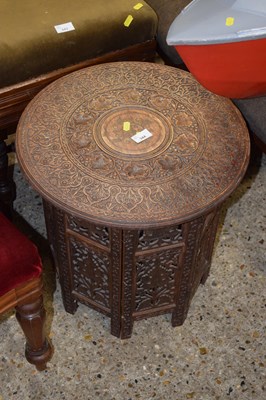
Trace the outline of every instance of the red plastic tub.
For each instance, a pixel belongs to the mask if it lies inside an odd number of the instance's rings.
[[[167,43],[174,46],[190,71],[203,86],[214,93],[231,98],[245,98],[266,95],[266,0],[193,0],[175,20],[171,26],[167,38]]]

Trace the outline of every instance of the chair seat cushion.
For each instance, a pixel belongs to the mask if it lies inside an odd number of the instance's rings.
[[[42,268],[41,260],[35,245],[27,238],[8,220],[0,213],[0,294],[1,296],[6,293],[15,288],[21,284],[41,275]]]
[[[135,0],[74,0],[22,0],[0,0],[0,88],[4,87],[36,77],[43,74],[115,51],[123,49],[155,38],[157,26],[157,17],[153,9],[142,0],[140,4]],[[63,26],[70,23],[74,26],[74,30],[67,30],[69,25]],[[61,26],[61,33],[57,33],[55,26]],[[143,6],[134,8],[138,3]],[[128,27],[123,23],[128,20]],[[131,15],[133,19],[126,19]]]

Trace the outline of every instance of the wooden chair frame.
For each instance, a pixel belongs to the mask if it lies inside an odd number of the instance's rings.
[[[52,356],[53,350],[51,345],[45,334],[45,319],[46,313],[43,304],[42,290],[43,290],[42,278],[38,277],[11,290],[0,297],[0,315],[14,308],[16,309],[16,317],[24,333],[26,340],[25,356],[29,363],[34,364],[39,371],[46,369],[46,364]]]

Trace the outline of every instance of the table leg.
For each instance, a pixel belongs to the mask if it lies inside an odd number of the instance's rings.
[[[172,315],[172,325],[177,326],[182,325],[187,316],[190,303],[200,283],[204,284],[208,278],[210,269],[213,250],[219,218],[219,208],[216,208],[207,214],[189,223],[185,224],[184,230],[186,236],[184,258],[182,264],[182,271],[177,298],[177,303],[176,308]]]
[[[201,284],[205,284],[210,272],[212,255],[215,242],[218,225],[219,221],[220,211],[220,207],[219,207],[212,213],[212,217],[208,224],[208,221],[205,222],[206,227],[204,236],[202,242],[201,246],[204,252],[205,266],[200,282]],[[206,221],[208,218],[207,216]]]
[[[121,324],[121,296],[122,288],[121,269],[121,265],[122,253],[121,255],[122,247],[122,240],[123,234],[121,229],[113,228],[111,232],[111,254],[112,276],[112,286],[111,291],[112,295],[111,316],[111,334],[119,338],[121,333],[121,325],[123,326],[123,323]]]
[[[172,315],[172,326],[179,326],[183,324],[187,316],[188,311],[190,303],[192,297],[193,283],[193,278],[194,270],[196,263],[196,258],[200,236],[199,236],[202,229],[204,220],[201,218],[197,219],[185,224],[184,228],[185,240],[185,248],[183,256],[182,267],[182,272],[180,275],[179,289],[177,295],[176,307]]]
[[[121,339],[131,338],[133,327],[133,311],[134,295],[133,293],[135,286],[134,278],[135,276],[134,268],[135,270],[135,265],[134,261],[136,244],[138,240],[138,231],[126,230],[123,233],[123,247],[122,252],[123,256],[122,265],[122,289],[121,298],[122,296],[121,305]]]
[[[69,265],[69,261],[65,230],[66,219],[65,213],[57,209],[47,202],[43,201],[44,211],[45,218],[48,238],[53,256],[55,265],[61,288],[62,297],[65,310],[70,314],[74,314],[77,310],[78,306],[77,302],[72,295],[71,274],[71,265]]]

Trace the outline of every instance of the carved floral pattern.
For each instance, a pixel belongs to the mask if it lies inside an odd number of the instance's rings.
[[[180,249],[175,249],[173,250],[166,250],[162,252],[154,253],[145,257],[138,257],[136,263],[136,284],[135,307],[135,311],[154,308],[165,305],[170,305],[175,303],[176,274],[179,267],[179,259],[181,251]]]
[[[248,158],[249,146],[248,132],[239,113],[229,100],[214,95],[202,88],[189,73],[169,67],[153,64],[133,62],[122,62],[111,64],[104,64],[78,71],[55,82],[48,87],[31,102],[21,120],[17,132],[17,155],[26,174],[33,185],[45,198],[70,212],[74,209],[77,214],[96,222],[106,221],[116,226],[135,224],[149,225],[157,222],[163,225],[178,222],[185,215],[190,218],[197,214],[206,207],[213,206],[232,191],[243,175]],[[123,152],[123,145],[119,152],[115,150],[115,138],[120,139],[116,131],[109,147],[102,140],[102,131],[111,119],[115,122],[117,114],[128,109],[129,115],[131,110],[139,110],[139,120],[134,130],[140,126],[155,129],[153,138],[139,145],[139,154],[130,154],[130,150]]]
[[[183,238],[182,235],[182,225],[177,225],[177,226],[166,228],[168,229],[161,229],[139,230],[139,238],[137,248],[139,250],[146,250],[165,246],[174,245],[181,242]]]
[[[110,285],[110,261],[107,255],[92,248],[83,243],[72,238],[70,241],[71,247],[71,254],[73,273],[73,290],[77,293],[86,297],[87,299],[92,300],[99,305],[110,309],[110,293],[109,289]]]
[[[98,243],[107,247],[111,246],[110,245],[109,227],[98,226],[94,224],[89,223],[73,217],[74,216],[68,216],[67,220],[68,228],[68,229],[94,241]]]

